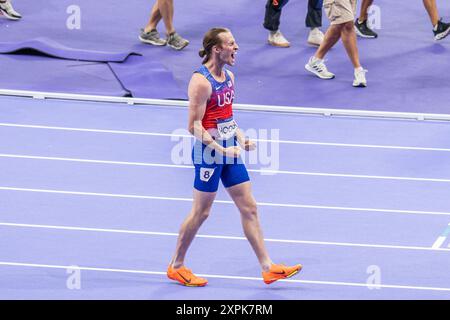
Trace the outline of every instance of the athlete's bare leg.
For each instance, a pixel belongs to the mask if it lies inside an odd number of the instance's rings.
[[[190,213],[184,221],[179,232],[175,253],[170,263],[175,269],[183,266],[186,253],[189,247],[203,222],[206,220],[209,215],[212,205],[216,196],[216,192],[204,192],[194,189],[193,196],[193,204]]]
[[[252,194],[251,187],[251,183],[249,181],[227,188],[227,190],[232,199],[240,211],[242,224],[244,232],[254,251],[263,270],[268,271],[272,263],[265,246],[262,232],[259,221],[256,202]]]

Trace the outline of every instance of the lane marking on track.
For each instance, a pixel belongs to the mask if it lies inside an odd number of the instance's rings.
[[[349,286],[354,287],[363,287],[367,288],[371,287],[369,284],[365,283],[345,282],[331,281],[284,279],[285,280],[277,280],[280,282],[319,285]],[[122,273],[141,274],[162,276],[166,277],[166,272],[141,270],[106,268],[93,267],[77,266],[78,270],[94,271],[105,272]],[[46,264],[28,263],[16,262],[0,261],[0,266],[28,267],[33,268],[63,269],[65,270],[70,269],[74,269],[74,265],[60,265]],[[450,288],[442,287],[414,286],[404,285],[377,284],[376,286],[382,288],[397,289],[416,290],[433,291],[450,292]],[[262,281],[262,278],[254,277],[235,276],[211,274],[196,274],[201,277],[234,280],[241,280]]]
[[[450,233],[450,222],[443,232],[432,245],[432,249],[439,249],[446,240],[448,236]],[[449,246],[450,248],[450,243]]]
[[[337,173],[311,172],[278,170],[256,169],[248,169],[246,171],[269,175],[283,174],[294,175],[328,177],[350,178],[359,179],[393,180],[402,181],[431,182],[450,183],[450,179],[425,178],[417,177],[384,176],[374,175],[341,174]],[[194,167],[190,165],[181,165],[157,163],[135,162],[118,161],[91,159],[56,157],[39,156],[29,155],[6,154],[0,154],[0,158],[38,160],[57,161],[83,163],[116,165],[135,166],[172,168],[193,169]]]
[[[73,226],[46,225],[0,222],[0,226],[9,227],[44,229],[51,229],[73,231],[101,232],[110,233],[130,234],[156,236],[163,236],[178,237],[178,233],[145,231],[139,230],[113,229],[109,228],[97,228]],[[263,239],[268,242],[280,243],[297,244],[320,245],[336,246],[355,247],[377,248],[390,249],[420,250],[427,251],[433,251],[437,248],[414,246],[387,245],[375,244],[363,244],[357,243],[335,242],[304,240],[273,239],[268,238]],[[199,238],[218,239],[225,240],[234,240],[247,241],[246,237],[215,235],[209,235],[197,234],[196,237]],[[450,251],[450,249],[444,248],[439,248],[438,251]]]
[[[7,127],[54,130],[81,132],[103,133],[116,134],[132,135],[155,136],[166,137],[193,138],[191,134],[187,134],[160,133],[120,130],[94,129],[95,128],[79,128],[55,126],[33,125],[28,124],[6,123],[0,123],[0,126]],[[331,142],[300,141],[294,140],[281,140],[259,139],[255,139],[255,141],[266,142],[270,142],[284,144],[314,145],[324,146],[339,147],[369,148],[404,150],[427,151],[431,151],[450,152],[450,148],[417,147],[415,146],[398,146],[384,145],[362,144],[335,143]]]
[[[4,186],[0,186],[0,190],[7,191],[29,192],[70,195],[82,196],[105,197],[118,198],[139,199],[154,200],[173,201],[192,202],[192,198],[170,197],[153,196],[143,195],[118,194],[104,193],[84,192],[76,191],[58,190],[44,189],[24,188]],[[295,204],[264,202],[257,202],[258,206],[280,207],[289,208],[319,209],[323,210],[354,211],[367,212],[388,213],[411,214],[434,215],[442,215],[449,216],[450,212],[428,211],[407,210],[387,209],[367,208],[349,207],[327,206]],[[229,204],[234,205],[234,202],[229,200],[215,200],[214,203]]]

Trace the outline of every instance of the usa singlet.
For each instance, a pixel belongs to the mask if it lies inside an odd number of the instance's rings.
[[[248,181],[249,177],[245,166],[240,158],[230,158],[223,156],[197,140],[193,148],[192,157],[195,168],[195,175],[194,188],[200,191],[207,192],[217,192],[220,179],[226,188]],[[225,81],[221,82],[217,81],[210,73],[206,66],[202,65],[196,72],[203,75],[210,83],[212,88],[212,92],[210,97],[207,102],[205,113],[202,120],[203,127],[207,130],[212,128],[216,129],[219,135],[215,141],[225,147],[236,146],[237,144],[235,134],[237,129],[237,125],[233,118],[232,104],[235,96],[233,82],[228,71],[225,69]]]

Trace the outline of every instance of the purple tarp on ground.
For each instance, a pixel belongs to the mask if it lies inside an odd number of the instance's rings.
[[[66,12],[74,1],[64,0],[36,0],[25,5],[17,0],[14,7],[24,15],[23,21],[12,22],[0,17],[0,42],[24,41],[44,36],[68,47],[92,51],[137,52],[143,54],[143,60],[161,64],[172,74],[173,82],[160,81],[150,84],[137,79],[148,79],[148,75],[141,75],[142,68],[127,71],[127,82],[133,83],[134,96],[153,95],[147,88],[157,88],[159,93],[169,88],[185,92],[193,70],[199,66],[201,61],[197,54],[203,34],[212,26],[226,26],[232,30],[240,47],[237,63],[232,69],[237,79],[236,102],[243,103],[285,105],[297,106],[436,113],[449,113],[450,92],[444,85],[450,81],[450,60],[448,56],[450,48],[450,37],[439,42],[434,42],[430,21],[421,1],[397,1],[378,0],[374,3],[380,8],[378,19],[380,27],[378,40],[359,39],[359,47],[362,64],[368,71],[368,89],[356,89],[352,87],[353,69],[341,43],[329,52],[327,66],[337,77],[332,81],[322,81],[304,71],[304,65],[316,49],[305,44],[308,32],[304,25],[307,1],[292,1],[284,8],[281,29],[291,42],[291,49],[274,48],[267,45],[267,32],[262,26],[265,0],[236,0],[225,2],[207,0],[187,1],[175,1],[175,25],[178,32],[191,41],[190,45],[180,53],[167,47],[156,47],[141,44],[138,39],[139,30],[147,22],[152,2],[140,0],[126,2],[117,0],[76,1],[81,13],[81,29],[71,30],[65,24],[72,14]],[[450,14],[450,2],[439,1],[438,6],[445,21]],[[162,22],[158,28],[162,35],[165,31]],[[129,76],[134,73],[140,77],[135,79]],[[70,79],[75,91],[76,81]],[[0,73],[0,78],[8,78],[4,73]],[[61,82],[65,79],[64,75],[59,75]],[[324,26],[329,24],[324,16]],[[43,91],[53,91],[49,86]],[[130,68],[137,66],[130,63]]]
[[[31,49],[48,56],[58,58],[73,60],[96,62],[123,62],[131,55],[136,53],[128,51],[120,52],[115,52],[97,51],[82,49],[76,49],[65,46],[53,40],[42,37],[40,38],[32,39],[19,42],[12,42],[10,43],[0,42],[0,53],[14,53],[26,49]]]
[[[100,95],[124,96],[128,93],[120,84],[106,63],[88,62],[84,62],[50,58],[39,56],[9,55],[0,55],[0,87],[6,89],[16,89],[36,91],[46,91]]]
[[[111,68],[121,83],[124,88],[131,92],[134,97],[146,98],[179,99],[187,99],[186,91],[175,85],[168,85],[171,84],[176,84],[172,74],[158,61],[154,61],[138,56],[132,56],[127,59],[126,63],[118,63],[112,62],[108,63]]]

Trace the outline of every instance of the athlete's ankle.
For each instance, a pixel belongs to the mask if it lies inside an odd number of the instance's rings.
[[[172,262],[171,264],[172,268],[177,269],[178,269],[184,265],[184,263],[182,262]]]
[[[267,261],[261,262],[261,267],[263,271],[263,272],[267,272],[269,271],[271,266],[273,263],[273,262],[269,260]]]

